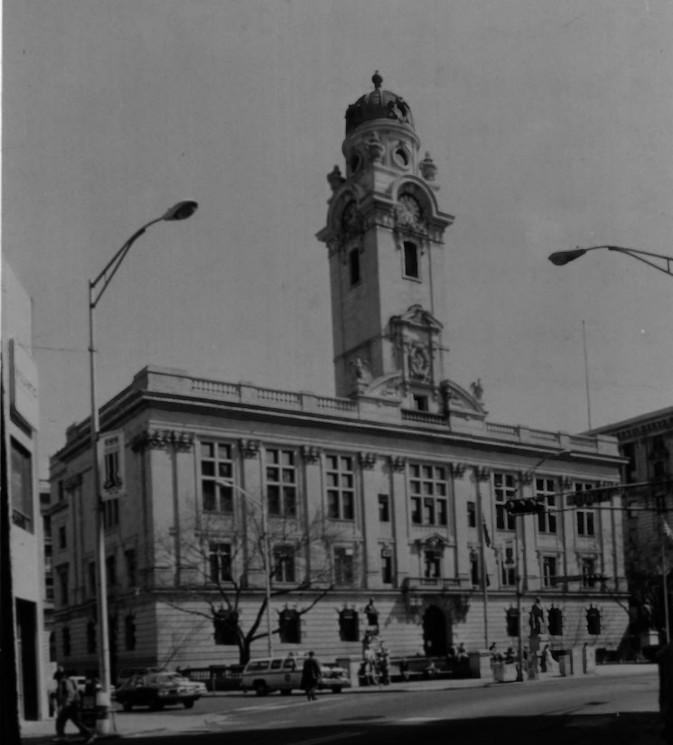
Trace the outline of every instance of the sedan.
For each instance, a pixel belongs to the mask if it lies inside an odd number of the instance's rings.
[[[165,705],[183,704],[185,708],[192,708],[195,701],[202,695],[194,688],[192,683],[176,673],[166,672],[159,672],[133,676],[128,679],[116,692],[116,699],[122,706],[125,711],[131,711],[134,706],[146,706],[153,710],[161,710]]]

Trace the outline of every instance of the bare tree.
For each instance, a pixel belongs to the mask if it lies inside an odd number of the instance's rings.
[[[240,663],[244,664],[250,659],[252,643],[269,636],[264,620],[267,608],[266,594],[263,590],[268,571],[272,598],[296,596],[302,605],[291,612],[298,618],[312,610],[333,588],[332,546],[340,537],[319,514],[303,525],[296,517],[269,518],[265,536],[260,513],[254,506],[246,504],[244,531],[234,529],[232,520],[218,514],[193,511],[194,519],[191,525],[181,524],[179,534],[174,531],[158,540],[156,556],[162,587],[170,586],[179,591],[180,600],[166,599],[167,604],[183,612],[209,619],[218,643],[238,645]],[[279,617],[273,622],[271,634],[282,636],[284,629]],[[242,613],[244,600],[246,612],[253,606],[253,614],[244,619]],[[183,602],[195,600],[203,602],[202,608]],[[267,547],[271,547],[270,556],[265,555]]]

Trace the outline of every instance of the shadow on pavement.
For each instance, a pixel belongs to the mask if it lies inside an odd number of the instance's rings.
[[[654,712],[590,715],[563,715],[498,717],[474,719],[426,720],[422,718],[407,717],[393,722],[379,723],[365,717],[344,717],[342,725],[322,727],[311,722],[308,710],[304,726],[281,727],[276,724],[273,729],[253,728],[240,729],[221,727],[210,732],[196,731],[128,736],[120,739],[132,739],[135,745],[146,745],[163,741],[195,743],[199,745],[221,745],[225,736],[227,745],[298,745],[302,743],[346,743],[350,745],[407,745],[412,742],[428,745],[445,745],[449,743],[488,744],[546,745],[661,745],[658,714]],[[51,738],[40,737],[21,740],[32,743],[49,742]]]

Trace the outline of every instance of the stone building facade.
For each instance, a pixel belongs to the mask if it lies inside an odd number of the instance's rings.
[[[327,178],[331,191],[326,222],[317,237],[327,246],[331,287],[336,398],[193,377],[184,371],[146,367],[101,412],[112,667],[151,663],[176,666],[238,661],[238,650],[203,612],[221,604],[216,585],[237,583],[241,627],[254,625],[271,575],[273,648],[298,652],[313,648],[322,659],[359,655],[368,629],[396,655],[441,655],[460,641],[471,650],[516,644],[505,618],[517,604],[517,576],[521,582],[524,635],[528,637],[528,613],[537,597],[543,608],[542,640],[558,647],[616,648],[626,628],[622,519],[612,496],[589,508],[575,506],[575,493],[619,481],[620,458],[613,437],[577,436],[489,422],[480,380],[466,388],[446,378],[445,235],[454,218],[440,209],[434,162],[421,148],[409,105],[399,96],[385,89],[377,72],[373,90],[360,97],[346,112],[345,173],[337,165]],[[87,421],[68,428],[66,445],[52,458],[53,531],[66,530],[65,547],[54,546],[56,639],[60,654],[82,669],[95,667],[95,518]],[[513,516],[506,502],[525,497],[538,500],[546,508],[539,514]],[[588,633],[587,612],[600,612],[600,634]],[[561,611],[562,627],[548,628],[548,610]],[[377,610],[375,627],[364,609],[371,599]],[[253,656],[266,653],[264,637],[253,643]]]

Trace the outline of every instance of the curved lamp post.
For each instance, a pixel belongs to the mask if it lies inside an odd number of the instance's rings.
[[[94,331],[94,311],[103,294],[134,242],[153,224],[163,221],[174,221],[187,219],[196,211],[198,204],[193,201],[181,201],[173,206],[162,216],[147,223],[132,235],[116,253],[96,278],[89,281],[89,331],[90,401],[91,405],[90,428],[93,484],[97,526],[97,541],[96,558],[99,631],[99,677],[101,686],[98,703],[105,711],[104,716],[96,721],[99,734],[110,734],[110,721],[108,717],[111,681],[108,620],[105,530],[103,509],[104,505],[100,489],[100,473],[97,450],[99,435],[99,415],[96,403],[96,377]]]
[[[673,276],[673,257],[669,256],[635,249],[622,247],[611,245],[600,245],[585,248],[577,247],[575,249],[556,252],[551,254],[548,258],[555,266],[562,266],[582,256],[589,251],[604,249],[628,255],[670,276]],[[658,259],[664,262],[664,267],[650,260],[649,259]]]
[[[266,617],[267,633],[267,649],[269,658],[273,656],[271,605],[271,557],[268,526],[268,521],[267,506],[265,500],[254,497],[232,480],[224,479],[216,479],[214,483],[232,488],[239,492],[245,499],[252,502],[258,506],[261,512],[263,556],[265,580]]]

